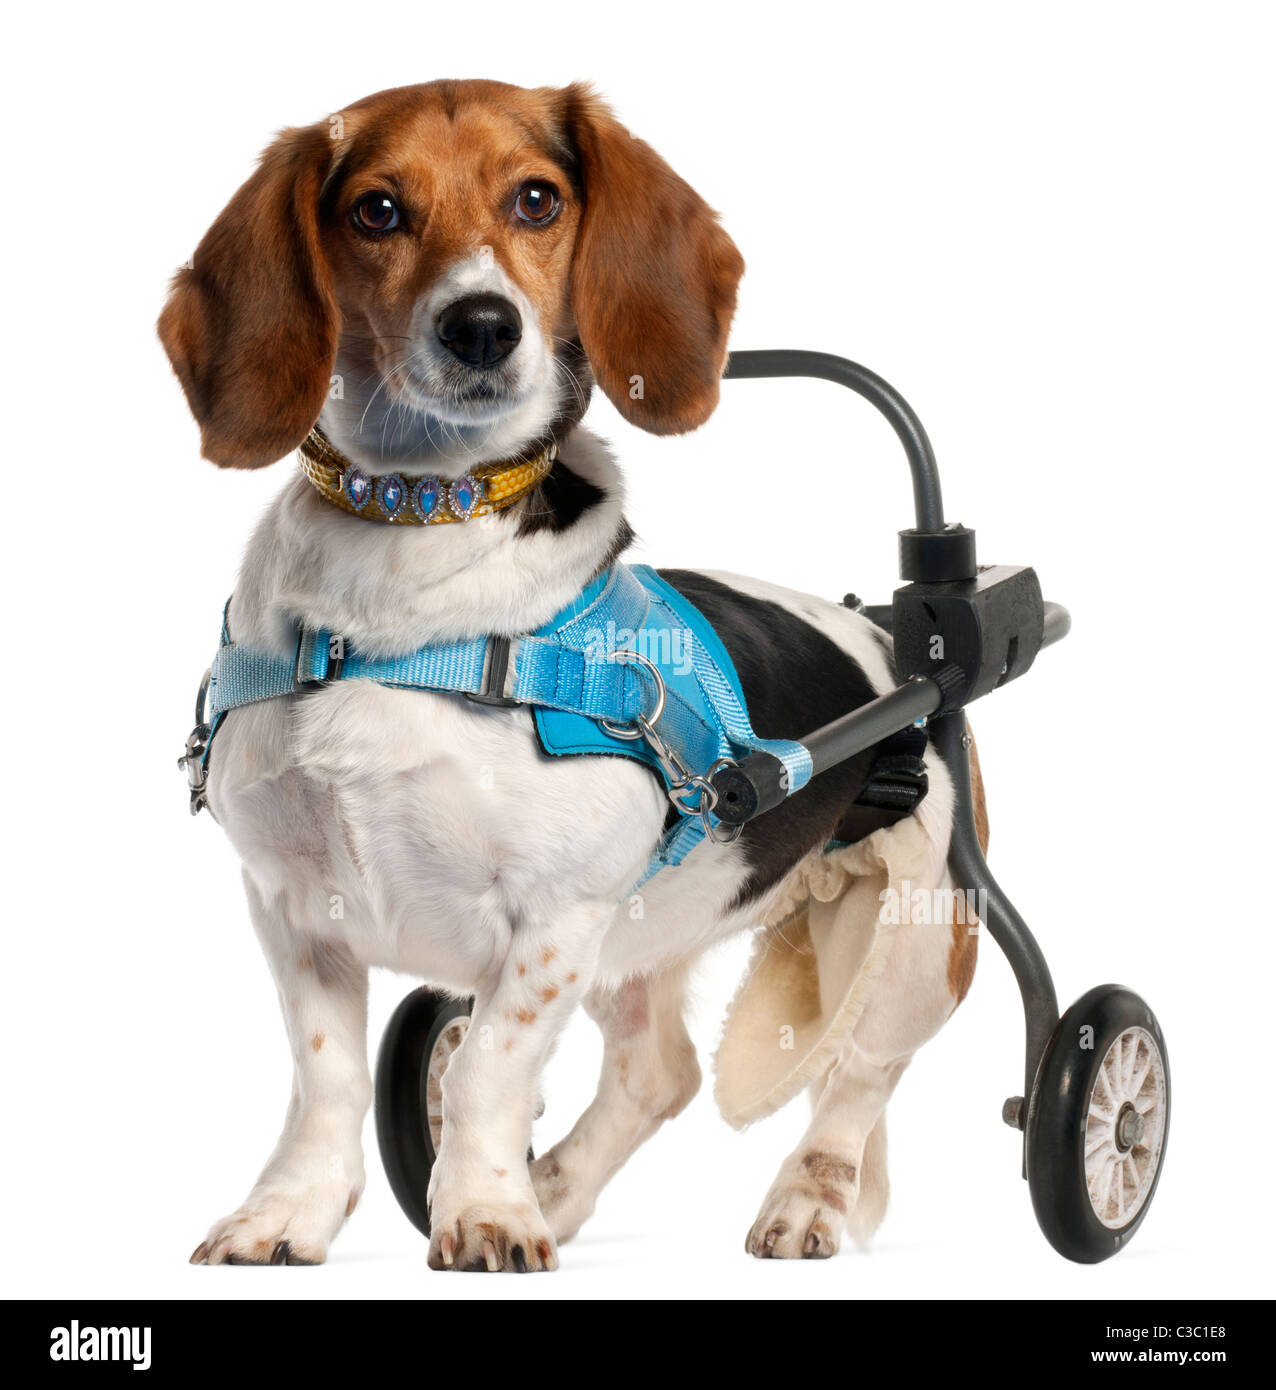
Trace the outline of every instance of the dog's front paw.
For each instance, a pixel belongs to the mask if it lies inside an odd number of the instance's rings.
[[[316,1265],[325,1261],[331,1241],[357,1203],[359,1190],[335,1189],[330,1185],[295,1192],[263,1190],[254,1192],[238,1211],[216,1223],[190,1257],[191,1264],[272,1265]]]
[[[535,1204],[475,1204],[449,1215],[435,1203],[431,1215],[431,1239],[428,1257],[429,1268],[495,1272],[531,1272],[557,1269],[558,1261],[556,1242]]]

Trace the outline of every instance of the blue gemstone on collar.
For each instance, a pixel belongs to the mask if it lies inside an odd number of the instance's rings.
[[[377,495],[379,504],[387,516],[393,517],[399,510],[404,500],[405,488],[403,481],[397,474],[391,474],[382,478],[378,484]]]
[[[344,490],[349,501],[356,510],[362,510],[367,504],[372,494],[372,485],[369,476],[358,468],[352,468],[347,473],[344,480]]]
[[[442,485],[436,477],[428,475],[419,480],[411,494],[411,504],[418,517],[423,521],[430,521],[437,511],[442,493]]]
[[[458,517],[467,518],[473,510],[480,497],[480,486],[471,475],[465,474],[454,481],[450,486],[449,499],[452,509]]]

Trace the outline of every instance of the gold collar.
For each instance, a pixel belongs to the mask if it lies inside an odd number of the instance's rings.
[[[299,461],[302,472],[326,500],[352,514],[379,522],[420,526],[469,520],[503,510],[535,488],[551,470],[558,451],[556,443],[529,461],[479,465],[451,481],[432,474],[395,473],[371,476],[345,458],[315,425],[300,447]]]

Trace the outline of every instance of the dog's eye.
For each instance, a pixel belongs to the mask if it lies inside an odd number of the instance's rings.
[[[356,205],[354,211],[355,225],[361,230],[377,232],[383,232],[391,230],[399,225],[400,211],[394,200],[386,195],[378,193],[366,195]]]
[[[519,189],[515,205],[516,214],[520,219],[530,223],[544,224],[551,220],[558,211],[561,203],[557,190],[553,185],[543,181],[532,180],[525,183]]]

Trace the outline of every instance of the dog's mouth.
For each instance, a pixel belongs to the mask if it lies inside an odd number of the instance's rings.
[[[500,420],[520,407],[532,392],[521,388],[505,374],[482,374],[466,372],[440,374],[443,380],[419,369],[407,368],[394,373],[391,384],[393,396],[404,406],[424,416],[445,424],[462,425],[489,424]]]

